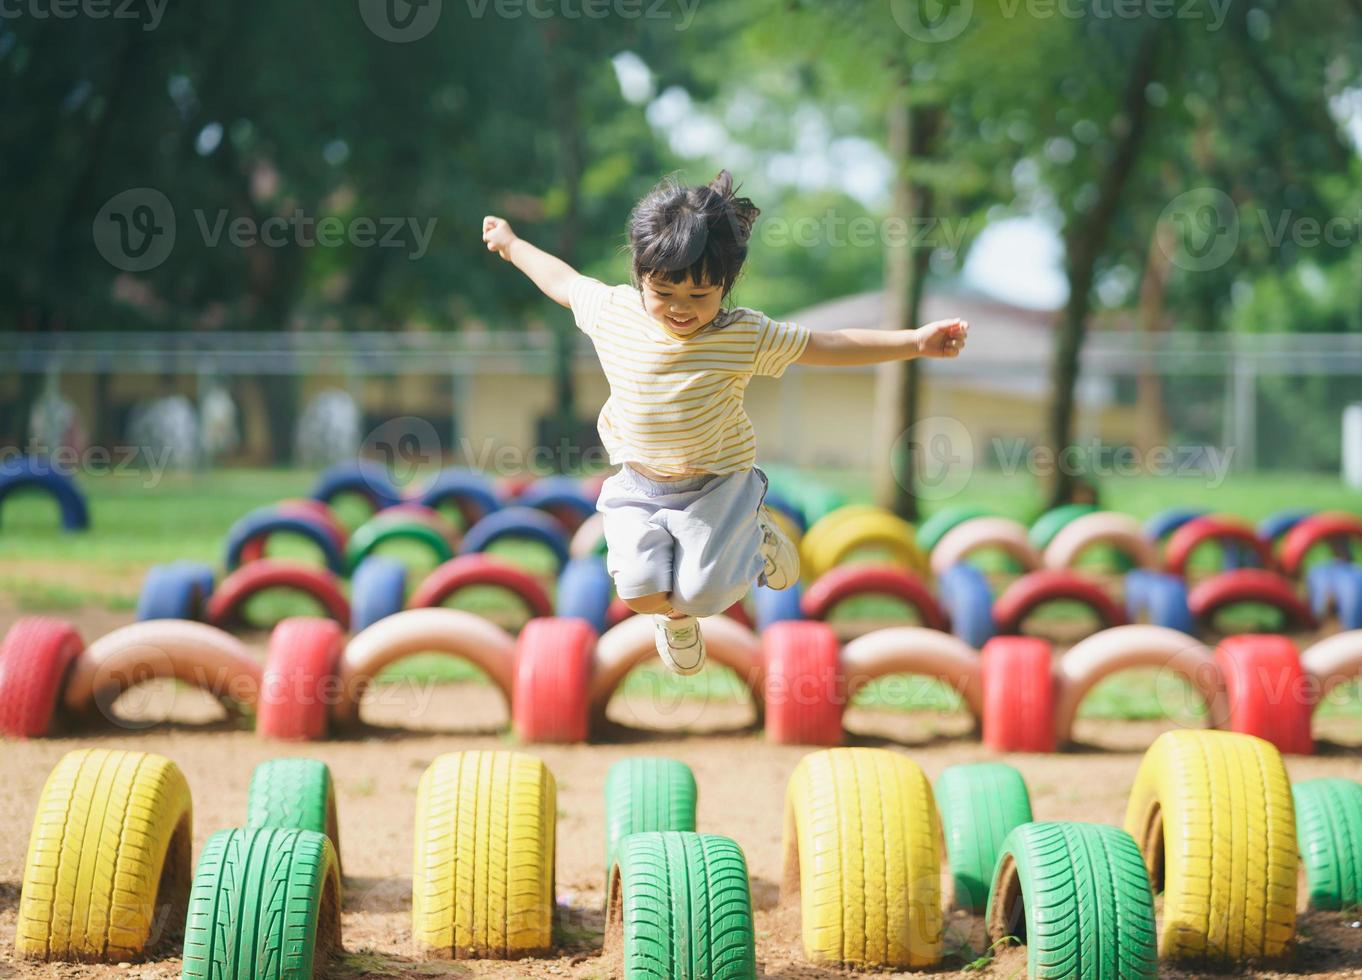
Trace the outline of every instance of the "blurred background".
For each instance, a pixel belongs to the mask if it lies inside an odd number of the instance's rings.
[[[1272,0],[355,0],[338,4],[132,0],[5,0],[0,15],[0,153],[6,189],[0,215],[0,445],[41,453],[60,448],[141,469],[316,468],[381,444],[445,465],[578,471],[602,465],[594,419],[608,392],[588,340],[516,270],[484,251],[479,226],[485,213],[505,215],[520,234],[606,282],[628,281],[623,232],[630,206],[666,173],[700,184],[726,166],[763,211],[734,302],[820,329],[905,326],[959,314],[972,324],[965,358],[918,367],[802,369],[754,382],[748,399],[765,460],[860,486],[907,517],[961,488],[960,472],[1016,481],[1039,502],[1081,497],[1108,476],[1189,477],[1210,489],[1233,477],[1361,483],[1362,390],[1362,0],[1306,4]]]

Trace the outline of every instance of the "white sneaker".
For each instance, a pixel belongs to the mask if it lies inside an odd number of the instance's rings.
[[[765,568],[760,577],[761,583],[774,590],[784,590],[797,583],[800,576],[800,561],[798,549],[771,515],[767,507],[763,505],[759,508],[758,519],[762,534],[760,552],[765,562]]]
[[[673,672],[683,675],[694,674],[700,670],[705,661],[706,649],[697,618],[689,615],[678,618],[673,618],[657,613],[654,617],[656,648],[661,659]]]

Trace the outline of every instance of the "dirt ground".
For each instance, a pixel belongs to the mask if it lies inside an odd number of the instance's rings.
[[[802,959],[798,909],[778,905],[783,794],[787,778],[806,749],[768,745],[753,727],[751,707],[733,702],[673,702],[644,694],[615,699],[610,712],[618,728],[591,745],[527,747],[553,770],[558,786],[557,896],[562,924],[558,958],[505,963],[421,961],[410,947],[412,826],[418,777],[437,755],[466,748],[510,748],[505,707],[491,686],[402,684],[379,690],[363,712],[371,726],[360,737],[303,745],[269,743],[224,721],[219,706],[197,692],[152,684],[126,695],[116,708],[146,723],[0,747],[0,977],[177,977],[181,966],[173,943],[162,943],[146,963],[99,966],[15,962],[13,943],[25,853],[33,812],[47,772],[67,750],[87,746],[119,747],[162,753],[183,768],[193,792],[196,855],[211,833],[243,821],[251,771],[258,762],[283,755],[307,755],[328,762],[336,780],[346,881],[343,917],[344,954],[328,965],[324,975],[342,978],[509,977],[607,978],[620,976],[617,965],[601,954],[604,831],[603,786],[610,764],[633,754],[666,755],[691,765],[699,785],[699,829],[731,836],[747,856],[755,905],[759,975],[776,980],[809,980],[855,975],[810,965]],[[1121,824],[1127,793],[1144,748],[1171,722],[1081,722],[1077,733],[1083,748],[1061,754],[1009,756],[1027,779],[1037,819],[1075,819]],[[963,716],[856,709],[847,714],[852,743],[905,752],[933,779],[950,764],[988,759]],[[1302,913],[1294,956],[1286,963],[1219,975],[1266,977],[1362,977],[1362,924],[1357,913]],[[1292,780],[1326,776],[1362,777],[1362,720],[1322,720],[1318,755],[1286,759]],[[983,969],[963,969],[985,949],[980,920],[959,914],[947,916],[946,961],[932,976],[1025,977],[1025,950],[1005,950]],[[90,611],[75,617],[87,639],[128,621],[129,615]],[[1161,976],[1208,976],[1207,971],[1175,971],[1164,963]],[[17,615],[0,607],[0,631]]]

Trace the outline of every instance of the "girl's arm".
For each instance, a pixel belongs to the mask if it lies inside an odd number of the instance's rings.
[[[504,259],[510,261],[536,284],[544,294],[562,306],[569,307],[568,287],[579,273],[564,261],[519,238],[506,220],[493,216],[486,216],[483,225],[483,239],[489,251],[496,252]]]
[[[853,366],[924,357],[954,358],[963,350],[969,326],[964,320],[950,319],[930,323],[916,329],[894,330],[847,329],[811,333],[805,350],[795,363],[824,366]]]

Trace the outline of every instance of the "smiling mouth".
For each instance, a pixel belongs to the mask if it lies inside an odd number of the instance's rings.
[[[684,327],[689,325],[695,321],[695,317],[689,317],[682,320],[668,314],[667,319],[672,326],[677,327]]]

